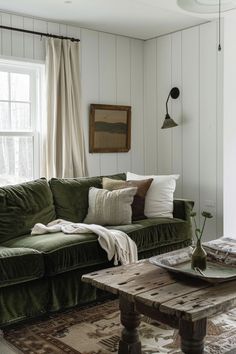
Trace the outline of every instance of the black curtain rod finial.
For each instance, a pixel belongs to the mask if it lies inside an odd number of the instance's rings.
[[[69,40],[73,42],[80,42],[80,39],[77,39],[72,37],[68,37],[52,34],[27,30],[19,28],[12,27],[0,25],[0,29],[2,29],[14,31],[31,34],[36,35],[37,35],[41,36],[41,40],[43,36],[46,37],[56,38],[64,40]]]

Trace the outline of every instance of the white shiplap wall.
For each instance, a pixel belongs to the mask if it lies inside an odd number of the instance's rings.
[[[5,13],[0,13],[0,23],[3,25],[39,31],[71,36],[81,39],[81,62],[82,108],[89,175],[111,174],[118,172],[125,172],[129,170],[139,173],[144,173],[144,142],[143,127],[144,123],[143,119],[144,115],[143,108],[143,49],[144,41],[80,28],[67,25],[49,22],[32,18]],[[89,107],[90,103],[119,104],[132,105],[132,125],[131,148],[130,153],[104,154],[88,154],[88,139]],[[0,55],[4,57],[45,61],[45,41],[38,36],[11,31],[1,30],[0,37]]]
[[[236,76],[236,43],[235,39],[236,27],[236,16],[235,11],[227,15],[224,19],[224,73],[223,88],[224,98],[223,96],[224,104],[224,147],[223,151],[224,161],[224,234],[231,237],[235,237],[236,227],[235,209],[236,189],[235,178],[236,180],[236,141],[235,137],[236,127],[236,106],[235,102],[236,82],[235,78]]]
[[[144,102],[145,110],[145,172],[163,174],[176,173],[180,175],[175,196],[193,199],[195,203],[195,208],[198,213],[204,209],[212,212],[214,216],[206,225],[205,238],[210,239],[222,236],[222,119],[220,102],[221,98],[220,88],[222,84],[221,73],[221,55],[217,51],[217,21],[205,24],[147,41],[144,48],[144,61],[145,73],[144,86],[145,98]],[[170,99],[169,103],[170,113],[179,126],[173,129],[164,130],[160,129],[165,116],[165,102],[170,89],[175,86],[180,88],[180,98],[176,100]]]

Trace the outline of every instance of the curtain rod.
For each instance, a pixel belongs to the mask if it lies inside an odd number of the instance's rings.
[[[2,29],[16,31],[31,34],[42,36],[56,38],[60,39],[71,40],[73,42],[78,42],[81,40],[76,38],[63,36],[52,34],[40,32],[32,31],[18,28],[5,26],[0,25],[0,29]]]

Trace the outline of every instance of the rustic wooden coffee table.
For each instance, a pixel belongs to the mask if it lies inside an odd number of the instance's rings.
[[[82,280],[108,292],[119,295],[121,318],[121,322],[124,327],[119,344],[119,354],[141,354],[141,344],[138,334],[138,327],[140,323],[141,314],[147,315],[151,318],[178,329],[181,339],[181,348],[184,353],[189,354],[197,354],[204,353],[204,339],[206,332],[207,317],[225,311],[234,307],[236,303],[236,281],[222,283],[215,286],[205,282],[194,279],[181,279],[154,265],[150,264],[148,260],[144,260],[134,264],[106,269],[84,275]]]

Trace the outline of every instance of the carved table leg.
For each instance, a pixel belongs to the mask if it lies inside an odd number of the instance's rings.
[[[206,334],[206,328],[207,320],[205,317],[204,319],[193,322],[184,320],[180,320],[179,327],[179,333],[181,337],[181,348],[184,354],[200,354],[204,353],[204,338]]]
[[[138,329],[137,329],[141,321],[141,317],[139,313],[134,310],[134,304],[130,302],[122,297],[120,297],[120,309],[121,323],[124,327],[121,334],[121,338],[119,343],[119,347],[118,354],[141,354],[141,343],[139,340]]]

